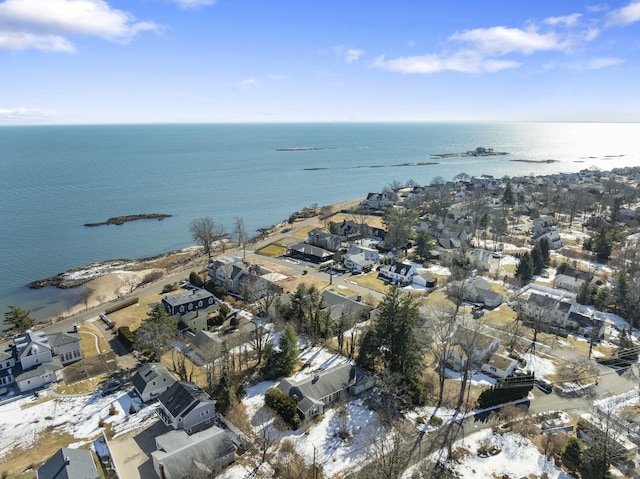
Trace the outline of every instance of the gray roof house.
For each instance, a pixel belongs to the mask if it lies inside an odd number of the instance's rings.
[[[183,429],[189,434],[203,430],[212,427],[215,416],[215,401],[204,391],[198,386],[191,382],[177,381],[158,397],[158,414],[162,420],[166,425],[171,426],[175,429]]]
[[[185,477],[191,472],[212,474],[235,460],[235,448],[231,440],[222,428],[215,426],[210,428],[190,435],[181,430],[171,431],[156,437],[156,450],[151,453],[152,460],[154,469],[161,479],[177,479]]]
[[[133,387],[144,403],[154,399],[167,390],[176,380],[170,372],[160,363],[147,363],[140,367],[136,372],[132,378]]]
[[[330,318],[331,320],[335,320],[344,315],[349,316],[356,322],[369,319],[369,314],[371,307],[365,303],[361,302],[361,298],[356,295],[348,297],[339,294],[332,291],[323,291],[322,296],[324,303],[328,306]]]
[[[462,287],[463,299],[471,302],[484,304],[487,308],[494,308],[500,305],[503,301],[503,296],[499,293],[494,292],[489,282],[482,277],[476,276],[464,282]]]
[[[326,405],[338,399],[344,390],[355,395],[373,387],[374,379],[355,365],[344,364],[318,373],[313,376],[297,381],[293,379],[283,379],[278,386],[281,391],[289,396],[294,396],[298,399],[297,409],[305,419],[310,419],[323,413]]]
[[[190,311],[205,309],[215,304],[215,300],[213,294],[204,289],[195,289],[190,291],[169,295],[162,296],[162,304],[169,315],[174,315],[178,314],[182,315]]]
[[[398,262],[394,262],[392,265],[386,266],[380,269],[380,275],[394,283],[398,283],[402,284],[411,283],[413,277],[416,272],[416,266]]]
[[[36,479],[100,479],[92,454],[89,450],[65,448],[61,448],[36,471]]]

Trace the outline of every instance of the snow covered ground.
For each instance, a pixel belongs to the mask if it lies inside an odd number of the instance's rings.
[[[27,450],[37,442],[39,436],[45,433],[47,428],[71,434],[78,441],[68,447],[79,447],[100,435],[101,431],[99,424],[101,419],[106,423],[111,423],[115,436],[138,428],[153,417],[154,412],[153,408],[144,407],[137,398],[131,398],[124,390],[114,394],[103,396],[99,393],[68,396],[54,396],[52,399],[37,403],[33,395],[0,406],[0,463],[3,456],[16,447]],[[44,393],[40,393],[41,399]]]

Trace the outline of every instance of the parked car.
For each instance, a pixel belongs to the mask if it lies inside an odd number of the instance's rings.
[[[553,384],[547,380],[542,378],[536,378],[534,383],[538,388],[544,392],[544,393],[549,394],[553,391]]]
[[[121,380],[113,379],[112,380],[108,380],[104,385],[101,390],[103,395],[107,395],[115,392],[121,388],[122,384]]]

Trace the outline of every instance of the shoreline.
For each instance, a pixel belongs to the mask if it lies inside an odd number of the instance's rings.
[[[51,286],[61,289],[86,288],[84,291],[80,290],[78,301],[58,313],[40,321],[39,324],[51,324],[90,309],[99,307],[128,295],[135,295],[136,290],[149,284],[162,282],[168,274],[174,274],[182,270],[186,272],[195,267],[207,257],[200,245],[193,245],[185,248],[138,259],[125,259],[101,261],[70,269],[55,276],[34,281],[28,284],[43,284],[35,289]],[[271,238],[292,227],[286,220],[265,228],[259,228],[267,234],[259,235],[251,245],[251,249],[258,249],[259,244],[272,242]],[[352,208],[361,202],[366,197],[361,197],[331,204],[325,207],[331,209],[333,215],[345,209]],[[233,255],[239,249],[234,242],[223,248],[219,243],[211,256],[223,254]],[[163,272],[163,277],[144,284],[144,278],[153,272]],[[63,282],[66,286],[56,286],[56,282]],[[307,219],[319,218],[319,213]]]

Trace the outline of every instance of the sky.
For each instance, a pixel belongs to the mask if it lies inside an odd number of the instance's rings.
[[[0,124],[67,124],[217,122],[444,121],[559,121],[640,122],[640,0],[600,2],[565,0],[466,0],[450,1],[420,0],[279,0],[270,2],[259,0],[0,0]]]

